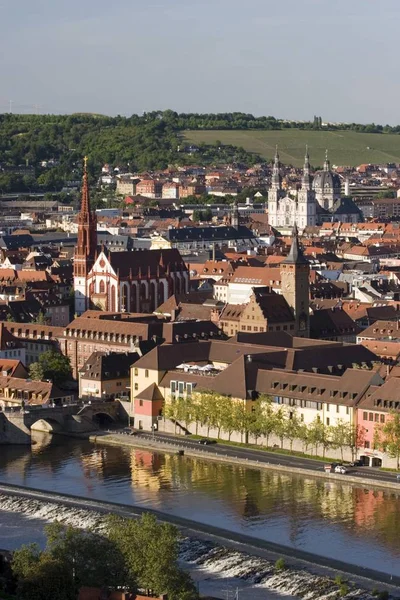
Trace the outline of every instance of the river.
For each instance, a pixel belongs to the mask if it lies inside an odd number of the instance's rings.
[[[152,508],[265,540],[274,542],[396,575],[400,572],[400,494],[390,491],[375,491],[342,483],[259,470],[139,449],[108,446],[95,446],[89,442],[60,437],[43,435],[32,449],[14,446],[2,446],[0,454],[0,482],[25,486],[53,492],[66,493],[98,500]],[[33,518],[33,527],[24,529],[17,516],[6,512],[0,512],[0,547],[11,549],[27,541],[42,541],[43,533]]]

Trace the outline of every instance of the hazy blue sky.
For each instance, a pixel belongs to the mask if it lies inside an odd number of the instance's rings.
[[[26,111],[26,106],[40,105],[42,112],[92,111],[108,114],[123,114],[169,108],[183,112],[241,111],[287,118],[308,119],[317,114],[328,120],[389,123],[400,123],[399,104],[400,81],[398,69],[397,46],[400,17],[400,0],[187,0],[0,0],[0,112],[6,111],[10,99],[14,101],[14,111]]]

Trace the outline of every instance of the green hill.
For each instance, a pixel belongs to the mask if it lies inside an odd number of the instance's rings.
[[[329,149],[329,157],[333,165],[351,165],[355,166],[365,163],[375,163],[400,162],[400,135],[392,134],[379,134],[359,133],[352,131],[315,131],[307,130],[288,129],[284,130],[254,130],[217,130],[183,131],[184,138],[189,142],[197,144],[201,143],[212,144],[218,140],[225,144],[243,147],[247,151],[256,153],[268,159],[273,157],[276,145],[278,145],[280,157],[283,163],[301,166],[303,163],[306,143],[309,147],[310,159],[313,166],[321,166],[324,160],[325,148]]]

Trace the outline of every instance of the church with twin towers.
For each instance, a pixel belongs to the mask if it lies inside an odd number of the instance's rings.
[[[316,172],[312,177],[308,147],[306,149],[300,189],[290,193],[282,187],[281,165],[277,147],[275,155],[270,188],[268,194],[268,206],[269,224],[279,231],[285,232],[291,230],[295,224],[302,230],[309,226],[313,226],[326,222],[333,222],[338,221],[350,223],[356,223],[362,220],[362,214],[351,198],[342,194],[342,182],[338,174],[332,171],[328,157],[328,152],[326,152],[323,170]]]

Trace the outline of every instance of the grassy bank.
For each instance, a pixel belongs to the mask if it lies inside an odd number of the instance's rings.
[[[183,135],[186,141],[197,144],[201,143],[212,144],[219,140],[223,144],[228,144],[242,147],[247,151],[259,154],[268,160],[272,158],[275,152],[275,146],[279,145],[279,151],[282,162],[299,166],[303,166],[306,143],[309,147],[311,163],[314,167],[323,165],[326,147],[329,149],[329,157],[332,164],[357,166],[363,163],[377,163],[400,162],[400,136],[393,134],[375,134],[359,133],[352,131],[319,131],[288,129],[275,131],[245,130],[219,130],[185,131]]]

